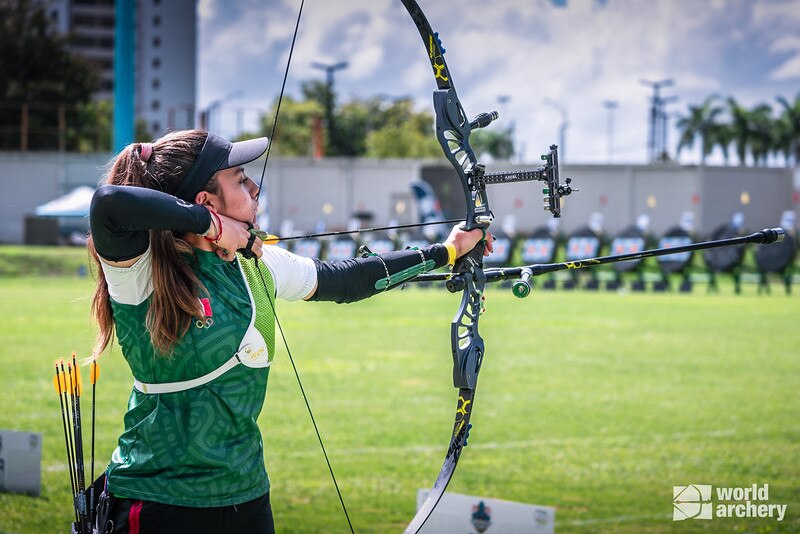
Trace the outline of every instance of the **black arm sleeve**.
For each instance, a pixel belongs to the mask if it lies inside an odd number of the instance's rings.
[[[383,291],[374,287],[377,281],[386,278],[386,273],[395,274],[422,262],[421,251],[426,260],[434,260],[436,269],[447,264],[448,254],[447,250],[442,244],[435,244],[419,250],[405,250],[391,252],[380,257],[372,256],[341,261],[324,262],[315,259],[318,283],[317,290],[310,300],[319,301],[334,301],[338,303],[350,303],[370,297]]]
[[[96,250],[103,258],[113,261],[123,261],[144,253],[147,249],[149,242],[148,230],[170,230],[178,232],[191,232],[201,234],[207,231],[211,224],[211,214],[203,205],[191,204],[166,193],[142,187],[103,185],[94,194],[90,209],[90,228]]]

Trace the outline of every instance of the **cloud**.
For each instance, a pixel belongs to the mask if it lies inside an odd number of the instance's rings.
[[[796,0],[772,0],[772,1],[756,3],[753,13],[754,24],[763,31],[770,41],[769,50],[782,58],[781,62],[769,72],[769,79],[777,81],[795,80],[800,79],[800,29],[800,6]]]
[[[217,4],[215,0],[199,0],[197,4],[197,14],[202,24],[216,17],[217,11]]]
[[[798,54],[785,61],[780,67],[771,71],[769,75],[770,79],[778,81],[793,80],[800,79],[800,50],[798,50]]]
[[[769,73],[770,79],[778,81],[796,79],[800,79],[800,35],[785,35],[775,40],[772,44],[771,51],[778,53],[784,52],[789,54],[789,57]]]
[[[518,142],[532,157],[558,139],[560,115],[542,102],[549,97],[568,109],[567,161],[605,161],[608,113],[602,102],[609,99],[620,102],[614,116],[615,153],[626,160],[644,161],[649,101],[652,92],[639,81],[673,78],[677,84],[664,93],[681,97],[670,109],[679,111],[715,92],[734,95],[763,93],[767,99],[779,91],[769,84],[800,78],[800,0],[711,0],[647,0],[569,1],[561,8],[549,0],[460,0],[418,0],[447,50],[446,59],[468,115],[497,108],[499,95],[511,96],[502,120],[514,120]],[[434,82],[419,34],[401,4],[395,0],[349,0],[345,2],[315,2],[306,4],[290,72],[289,91],[295,91],[300,81],[324,76],[310,64],[349,61],[348,69],[336,73],[337,89],[343,97],[380,95],[409,96],[429,110]],[[201,40],[201,100],[209,101],[243,86],[253,93],[252,104],[264,106],[279,89],[298,6],[296,0],[246,0],[223,4],[216,0],[200,0]]]

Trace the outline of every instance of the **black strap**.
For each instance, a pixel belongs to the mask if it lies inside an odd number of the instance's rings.
[[[237,251],[244,257],[248,259],[252,259],[256,257],[255,253],[253,253],[252,249],[256,236],[254,233],[251,233],[249,237],[245,247]],[[246,224],[248,225],[248,230],[253,230],[254,226],[249,220]]]

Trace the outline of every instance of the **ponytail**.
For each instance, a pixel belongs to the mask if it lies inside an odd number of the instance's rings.
[[[152,263],[153,291],[146,318],[146,326],[157,354],[169,356],[177,343],[187,332],[194,318],[200,314],[198,296],[206,291],[192,269],[188,258],[193,255],[192,247],[169,230],[151,230],[149,234]],[[174,190],[189,170],[202,149],[207,133],[198,129],[171,133],[153,143],[135,143],[127,146],[109,165],[103,183],[143,187],[169,192]],[[97,283],[92,303],[91,313],[98,325],[99,331],[93,355],[97,358],[108,346],[113,339],[114,320],[107,283],[100,260],[90,235],[87,248],[96,265]]]

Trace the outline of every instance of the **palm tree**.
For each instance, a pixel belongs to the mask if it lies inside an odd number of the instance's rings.
[[[749,119],[751,130],[751,138],[750,145],[755,165],[766,166],[768,156],[775,151],[778,144],[776,139],[775,122],[772,117],[772,108],[767,104],[759,104],[749,112]]]
[[[795,97],[794,102],[790,103],[784,97],[777,97],[777,101],[784,107],[780,120],[782,127],[782,143],[787,162],[789,164],[800,165],[800,90]]]
[[[727,99],[729,113],[731,118],[730,126],[732,131],[733,139],[740,166],[746,166],[746,159],[749,148],[751,133],[749,113],[745,108],[738,104],[732,96]]]
[[[705,159],[712,151],[715,143],[713,132],[717,127],[716,118],[722,112],[722,108],[714,104],[719,95],[711,95],[705,99],[701,105],[688,105],[689,114],[678,119],[676,126],[682,132],[677,149],[678,155],[684,147],[693,147],[695,139],[699,137],[701,144],[701,165],[705,164]]]
[[[731,124],[726,123],[722,123],[716,125],[712,132],[712,140],[713,144],[720,147],[723,155],[725,166],[729,165],[729,149],[735,138],[735,133]]]

